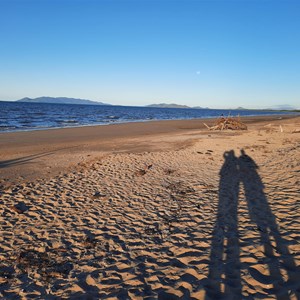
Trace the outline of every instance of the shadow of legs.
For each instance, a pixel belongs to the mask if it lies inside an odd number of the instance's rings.
[[[239,181],[237,159],[233,150],[224,153],[224,163],[220,171],[219,198],[218,209],[216,221],[213,231],[209,270],[209,282],[206,287],[207,295],[212,298],[216,298],[220,297],[224,294],[230,294],[241,295],[240,261],[239,258],[240,252],[239,245],[238,222],[237,209],[238,205]]]

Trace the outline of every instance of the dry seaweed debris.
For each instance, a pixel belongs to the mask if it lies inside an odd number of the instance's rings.
[[[29,278],[37,282],[49,283],[52,279],[62,278],[66,278],[73,269],[74,266],[73,263],[62,256],[53,249],[47,249],[50,251],[41,252],[37,250],[33,249],[18,249],[8,259],[0,261],[0,284],[7,283],[12,280],[17,280],[21,277],[25,275]]]
[[[209,130],[247,130],[247,126],[243,123],[241,121],[239,116],[235,118],[230,116],[226,117],[223,117],[219,118],[214,126],[208,126],[207,124],[203,123]]]

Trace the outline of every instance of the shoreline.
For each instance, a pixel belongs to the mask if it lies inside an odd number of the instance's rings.
[[[54,127],[34,129],[28,129],[12,131],[0,131],[0,136],[3,134],[26,133],[36,132],[46,132],[50,130],[64,130],[95,127],[118,126],[129,124],[142,124],[146,123],[167,122],[191,122],[212,121],[222,117],[220,116],[218,117],[205,117],[201,118],[183,119],[167,119],[159,120],[161,119],[141,120],[133,121],[117,122],[98,124],[88,124],[84,125],[59,127]],[[247,122],[255,122],[264,121],[268,119],[288,118],[296,118],[300,116],[300,111],[292,114],[281,114],[259,115],[237,116],[230,116],[234,118],[238,118],[238,117]]]
[[[131,121],[133,120],[127,121],[115,122],[109,123],[87,124],[76,125],[74,126],[53,127],[49,127],[39,128],[39,127],[28,129],[21,129],[4,131],[0,131],[0,135],[2,134],[11,133],[26,132],[43,131],[63,129],[77,128],[88,127],[102,126],[119,125],[131,123],[143,123],[154,122],[177,121],[186,121],[205,120],[216,119],[220,117],[220,116],[211,117],[207,117],[205,116],[201,118],[175,119],[150,119]],[[243,119],[247,118],[251,118],[262,117],[260,118],[269,117],[298,116],[300,115],[300,111],[295,111],[293,112],[285,112],[287,113],[281,112],[261,115],[246,115],[242,116],[238,115],[232,115],[231,117],[235,118],[239,117]]]

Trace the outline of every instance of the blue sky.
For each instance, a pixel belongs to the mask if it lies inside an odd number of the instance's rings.
[[[0,0],[0,100],[15,100],[23,97],[58,96],[82,98],[122,105],[141,105],[164,102],[223,108],[242,106],[252,108],[256,107],[260,108],[283,104],[300,107],[300,1],[294,0],[204,1],[138,0],[134,1],[100,0],[96,1],[82,0]]]

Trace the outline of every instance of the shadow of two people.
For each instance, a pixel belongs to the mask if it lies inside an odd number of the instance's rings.
[[[224,296],[235,295],[236,298],[242,298],[242,290],[241,269],[247,269],[252,277],[265,283],[268,282],[271,287],[267,292],[281,299],[289,299],[291,289],[296,295],[297,299],[300,299],[299,292],[300,287],[293,278],[293,273],[297,268],[293,258],[288,249],[287,243],[280,234],[275,215],[273,214],[264,191],[264,185],[258,173],[258,167],[254,160],[242,149],[239,157],[235,156],[235,152],[231,150],[224,153],[224,163],[220,171],[219,195],[218,210],[216,220],[213,231],[208,277],[209,283],[206,288],[208,296],[215,299]],[[258,233],[259,239],[259,244],[262,245],[264,256],[260,262],[268,266],[270,276],[262,275],[255,269],[240,262],[240,238],[238,216],[240,188],[244,188],[244,196],[250,221]],[[286,271],[288,276],[288,281],[284,280],[281,270],[283,267]],[[223,290],[221,286],[223,283]]]

